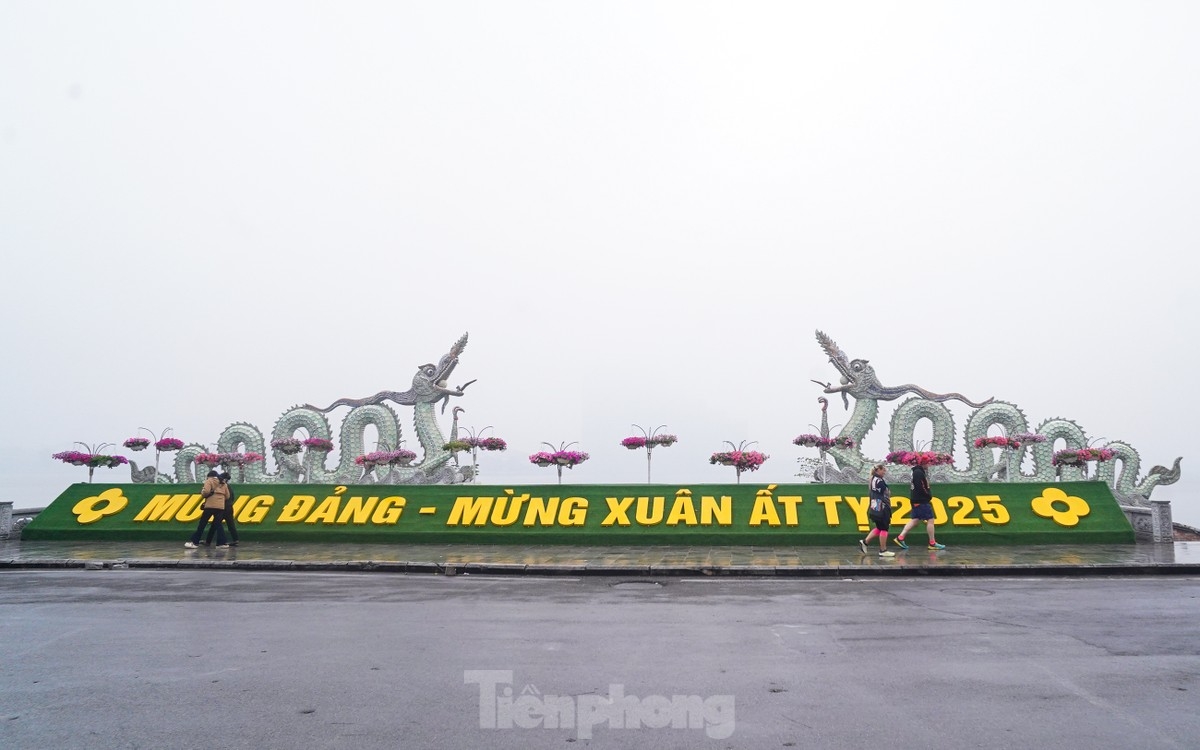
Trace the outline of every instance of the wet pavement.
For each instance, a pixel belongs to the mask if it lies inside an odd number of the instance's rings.
[[[220,568],[303,571],[363,571],[424,574],[719,576],[786,576],[1055,575],[1200,574],[1200,542],[1144,543],[1125,545],[1062,545],[949,547],[940,551],[929,550],[918,540],[905,552],[893,546],[896,557],[879,558],[875,550],[864,556],[855,543],[840,547],[652,546],[612,546],[604,547],[492,545],[258,543],[246,539],[238,547],[185,549],[181,543],[45,541],[0,540],[0,568]]]

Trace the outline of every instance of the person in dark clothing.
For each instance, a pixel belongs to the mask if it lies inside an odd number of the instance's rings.
[[[910,499],[912,507],[911,516],[900,533],[894,540],[897,545],[903,549],[908,549],[905,539],[908,531],[914,527],[921,521],[925,521],[928,538],[928,549],[933,550],[945,549],[945,545],[938,543],[935,538],[935,529],[934,514],[932,506],[932,494],[925,467],[918,464],[913,467],[912,474]]]
[[[867,515],[870,521],[874,526],[865,539],[860,539],[859,544],[863,554],[868,554],[868,545],[875,538],[879,539],[879,557],[894,557],[896,554],[887,549],[887,539],[892,515],[891,492],[884,477],[886,470],[885,465],[881,464],[873,467],[869,488],[870,495]]]
[[[218,481],[228,489],[228,497],[223,515],[220,520],[223,520],[228,531],[231,546],[238,546],[238,534],[235,522],[234,502],[237,495],[228,483],[232,476],[227,472],[221,472],[218,476]],[[206,545],[211,545],[218,526],[221,522],[217,520],[209,530],[205,541]]]

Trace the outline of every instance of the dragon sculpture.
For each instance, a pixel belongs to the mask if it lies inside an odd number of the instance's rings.
[[[1045,419],[1033,432],[1046,436],[1045,442],[1024,444],[1012,455],[1013,477],[1007,477],[1007,463],[994,461],[992,448],[974,446],[976,438],[987,436],[990,426],[999,425],[1006,435],[1030,432],[1025,414],[1014,404],[990,399],[976,404],[958,393],[936,394],[914,385],[888,387],[881,384],[868,360],[851,358],[827,335],[818,330],[815,337],[841,376],[839,385],[815,381],[828,394],[841,394],[845,407],[849,410],[849,395],[855,398],[854,410],[840,434],[854,439],[856,448],[833,448],[829,450],[845,476],[849,472],[864,481],[871,467],[881,461],[862,455],[862,441],[878,419],[879,401],[893,401],[907,394],[917,395],[900,403],[892,415],[889,439],[890,451],[914,450],[914,432],[920,419],[929,419],[934,429],[930,450],[952,454],[955,442],[955,419],[943,402],[955,399],[973,408],[963,434],[968,461],[965,470],[939,465],[930,470],[931,478],[945,482],[975,482],[1006,478],[1042,481],[1083,479],[1086,467],[1053,465],[1053,455],[1057,445],[1069,448],[1089,447],[1087,435],[1074,421],[1060,418]],[[1100,463],[1095,477],[1109,484],[1121,504],[1146,506],[1155,486],[1171,484],[1179,480],[1181,458],[1176,458],[1172,467],[1155,466],[1139,480],[1140,455],[1131,445],[1117,440],[1104,445],[1114,452],[1114,460]],[[1033,473],[1023,474],[1020,469],[1027,454],[1032,454]]]
[[[341,423],[339,436],[340,456],[337,466],[326,467],[329,451],[306,448],[303,454],[290,454],[276,447],[271,448],[276,468],[274,473],[268,472],[261,461],[244,466],[244,481],[248,483],[389,484],[423,484],[462,483],[471,479],[471,468],[452,466],[450,453],[443,448],[446,442],[437,423],[436,405],[441,401],[443,414],[451,397],[460,397],[474,380],[452,389],[446,385],[465,348],[468,336],[464,333],[437,364],[421,364],[412,380],[412,387],[405,392],[385,391],[361,399],[341,398],[322,409],[309,404],[293,406],[276,421],[271,434],[271,440],[296,437],[302,429],[309,438],[333,439],[328,414],[339,407],[351,408]],[[407,466],[384,465],[365,470],[354,459],[364,453],[365,430],[369,425],[375,427],[381,446],[399,447],[401,434],[399,418],[387,402],[414,407],[414,428],[424,453],[423,457]],[[218,438],[217,452],[253,452],[266,455],[269,443],[256,426],[239,421],[227,427]],[[193,444],[183,447],[174,458],[174,479],[161,475],[151,476],[144,469],[134,480],[161,482],[196,482],[195,457],[206,450],[205,446]]]

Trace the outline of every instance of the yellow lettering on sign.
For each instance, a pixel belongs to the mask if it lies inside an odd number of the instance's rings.
[[[679,489],[665,523],[670,526],[677,525],[682,522],[686,525],[697,525],[698,521],[690,489]]]
[[[836,527],[840,525],[837,505],[842,501],[842,497],[840,496],[819,496],[815,499],[824,507],[827,525]]]
[[[248,497],[245,503],[237,515],[237,523],[255,524],[260,523],[265,519],[274,501],[273,495],[259,495],[258,496]]]
[[[190,498],[194,499],[201,497],[197,495],[181,494],[171,495],[162,494],[154,496],[135,516],[134,521],[170,521],[184,509],[185,504]],[[182,521],[188,519],[178,518]]]
[[[536,525],[543,526],[554,526],[560,500],[556,497],[548,499],[538,497],[530,499],[527,504],[526,513],[522,525],[527,527]]]
[[[719,500],[712,496],[701,496],[701,525],[706,526],[713,525],[714,521],[721,526],[732,526],[732,496],[721,496]]]
[[[965,496],[951,496],[946,501],[946,505],[952,509],[957,509],[953,514],[951,521],[952,525],[961,526],[982,525],[981,519],[970,516],[975,507],[975,503],[973,499]]]
[[[183,522],[192,522],[197,520],[204,514],[204,504],[205,500],[198,493],[190,496],[181,509],[176,515],[175,520]]]
[[[749,522],[749,526],[758,526],[765,522],[772,527],[777,527],[781,523],[771,494],[776,485],[770,485],[765,489],[759,489],[756,495]]]
[[[340,511],[334,523],[338,525],[345,525],[349,523],[356,525],[365,525],[368,521],[372,511],[378,501],[378,496],[371,496],[365,499],[360,496],[354,496],[347,499],[345,504]]]
[[[867,512],[869,507],[869,496],[865,497],[845,496],[844,499],[847,505],[854,513],[857,525],[862,530],[867,530],[870,526]]]
[[[585,522],[588,505],[588,499],[581,497],[570,497],[563,500],[560,510],[558,520],[559,524],[563,526],[581,526]]]
[[[90,524],[117,513],[126,507],[128,501],[119,488],[111,488],[94,496],[85,498],[79,501],[73,506],[72,511],[75,515],[79,524]]]
[[[643,496],[637,498],[637,503],[635,511],[635,520],[639,525],[646,526],[658,524],[662,521],[664,513],[664,505],[665,501],[662,496],[657,496],[652,498]]]
[[[977,499],[982,518],[982,520],[992,524],[1002,525],[1007,524],[1010,520],[1010,516],[1007,510],[1003,505],[1000,496],[996,495],[979,495]]]
[[[335,523],[337,518],[341,500],[339,496],[329,496],[309,515],[305,519],[305,523],[311,524],[320,523]]]
[[[407,500],[403,497],[397,496],[389,496],[380,500],[371,520],[372,524],[383,525],[395,525],[401,516]]]
[[[509,526],[514,524],[520,516],[521,506],[529,497],[528,493],[513,497],[513,489],[504,490],[508,495],[497,498],[491,516],[491,523],[496,526]]]
[[[776,502],[784,507],[784,523],[788,526],[799,526],[798,511],[798,505],[803,502],[803,496],[781,496],[776,498]]]
[[[493,497],[480,497],[460,496],[456,500],[446,524],[447,526],[466,525],[475,525],[480,526],[485,525],[493,503]]]
[[[619,526],[630,526],[631,522],[628,516],[629,510],[635,501],[635,497],[627,497],[619,500],[613,497],[607,497],[606,500],[608,508],[608,513],[600,525],[603,527],[615,524]]]
[[[296,495],[291,498],[282,510],[277,520],[278,523],[293,523],[303,520],[316,502],[316,497],[307,495]]]

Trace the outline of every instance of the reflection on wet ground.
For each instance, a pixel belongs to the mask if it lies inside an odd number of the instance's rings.
[[[1163,544],[994,546],[952,547],[934,552],[916,544],[890,558],[862,554],[855,542],[841,547],[652,546],[610,546],[604,547],[419,544],[316,544],[243,541],[241,545],[228,549],[184,549],[181,543],[149,542],[81,542],[0,540],[0,567],[46,566],[58,560],[65,567],[77,567],[90,562],[135,564],[140,566],[219,565],[229,563],[258,568],[303,569],[330,563],[353,563],[350,567],[405,566],[409,569],[477,568],[518,572],[592,571],[684,573],[688,571],[738,573],[807,570],[815,572],[884,567],[919,571],[931,568],[985,569],[1134,568],[1165,571],[1200,565],[1200,542],[1176,542]]]

